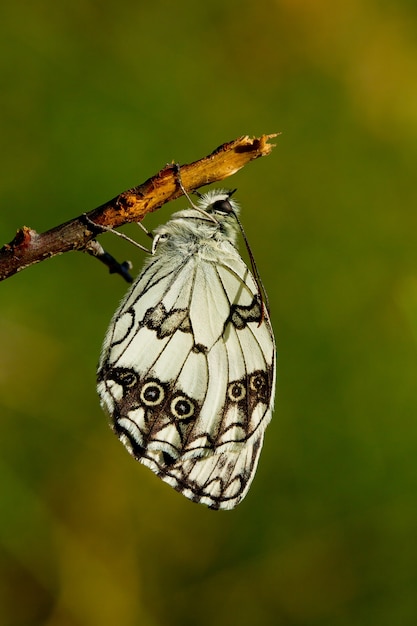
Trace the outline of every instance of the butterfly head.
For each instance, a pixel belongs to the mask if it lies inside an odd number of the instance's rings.
[[[226,190],[218,189],[209,191],[206,193],[201,195],[198,204],[198,208],[208,213],[220,221],[226,217],[230,216],[233,217],[239,214],[239,206],[235,200],[231,199],[231,196],[235,193],[236,189],[232,190]]]
[[[160,250],[163,243],[165,248],[179,249],[182,245],[190,253],[191,245],[205,239],[213,241],[225,239],[235,245],[238,232],[241,227],[239,216],[239,206],[231,197],[235,190],[231,191],[227,190],[216,189],[199,196],[199,201],[195,205],[189,196],[191,207],[173,214],[170,221],[154,230],[154,240],[152,248],[153,255],[158,247]]]
[[[200,196],[196,209],[213,222],[219,231],[223,233],[227,238],[233,239],[238,227],[239,206],[236,201],[230,198],[236,190],[228,190],[216,189],[208,192]]]

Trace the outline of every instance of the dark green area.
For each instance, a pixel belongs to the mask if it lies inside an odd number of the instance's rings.
[[[188,2],[78,1],[27,3],[16,1],[0,8],[0,181],[0,241],[8,242],[23,223],[41,231],[93,208],[152,175],[169,161],[190,162],[239,135],[282,131],[275,150],[226,181],[242,205],[242,217],[268,296],[280,355],[275,417],[268,430],[257,476],[246,500],[233,512],[213,512],[188,502],[130,458],[108,428],[95,393],[95,369],[104,332],[126,286],[87,255],[67,254],[28,269],[0,285],[0,623],[4,626],[229,626],[414,626],[417,621],[417,342],[417,215],[416,170],[417,144],[417,8],[410,2],[335,3],[280,0]],[[130,258],[138,271],[143,253],[106,234],[101,243],[120,259]],[[148,218],[148,226],[166,221],[172,209],[186,206],[184,199]],[[132,226],[125,231],[140,240],[141,232]]]

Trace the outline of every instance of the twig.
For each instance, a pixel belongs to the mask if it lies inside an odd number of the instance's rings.
[[[17,231],[15,238],[0,249],[0,280],[5,279],[33,264],[56,255],[72,250],[86,251],[97,256],[110,267],[111,271],[125,275],[127,271],[126,265],[120,265],[115,260],[96,253],[94,246],[88,245],[102,230],[100,226],[115,228],[130,222],[140,222],[146,214],[156,210],[166,203],[181,196],[183,192],[178,184],[175,168],[171,165],[167,165],[157,174],[138,186],[121,193],[113,199],[88,213],[75,218],[41,234],[25,226]],[[275,145],[267,142],[277,134],[271,134],[255,138],[244,136],[222,145],[209,155],[190,164],[180,165],[181,177],[184,187],[188,190],[193,190],[205,185],[224,179],[233,174],[249,162],[259,157],[268,155]],[[96,230],[92,224],[97,224]]]

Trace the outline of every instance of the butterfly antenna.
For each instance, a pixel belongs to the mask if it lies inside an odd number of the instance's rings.
[[[233,212],[234,215],[239,227],[244,240],[247,251],[249,256],[250,262],[256,285],[258,289],[258,294],[262,304],[263,304],[268,312],[270,312],[269,303],[269,299],[266,291],[262,281],[260,277],[254,257],[245,232],[242,224],[237,214]],[[262,322],[263,316],[263,311],[261,320]]]

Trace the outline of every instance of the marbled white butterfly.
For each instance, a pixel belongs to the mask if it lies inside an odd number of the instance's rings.
[[[167,224],[155,229],[152,254],[113,317],[104,342],[98,372],[98,389],[102,405],[109,413],[113,429],[131,454],[186,497],[215,509],[232,509],[245,497],[255,474],[265,429],[271,418],[274,397],[276,360],[273,334],[260,280],[254,268],[254,278],[235,247],[239,224],[237,203],[230,198],[232,191],[214,190],[202,195],[198,206],[175,213]]]

